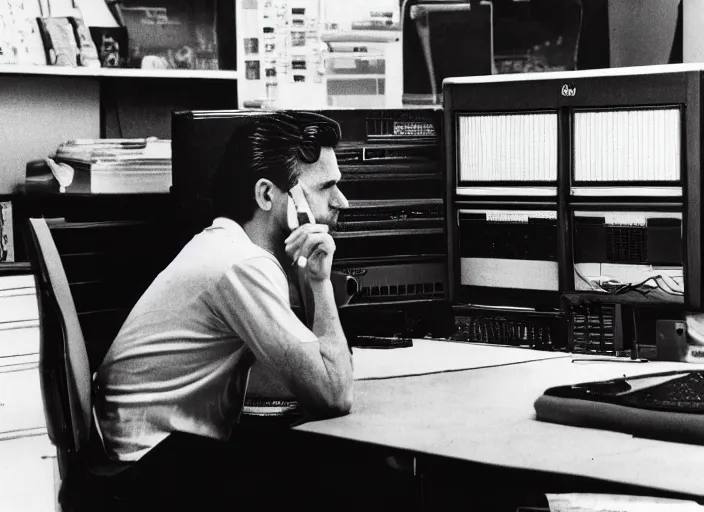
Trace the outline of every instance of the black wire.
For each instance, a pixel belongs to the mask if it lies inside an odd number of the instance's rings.
[[[115,116],[118,130],[119,138],[124,138],[124,136],[122,122],[120,114],[120,104],[119,100],[116,96],[114,99]]]
[[[609,292],[613,295],[620,295],[632,291],[636,291],[643,295],[647,295],[654,288],[651,288],[646,291],[639,289],[649,281],[653,280],[656,286],[659,287],[658,283],[657,278],[662,277],[659,275],[657,276],[652,276],[638,283],[634,284],[624,284],[610,290]]]
[[[670,295],[677,296],[682,296],[685,294],[682,292],[678,292],[674,290],[669,291],[671,290],[665,289],[656,279],[656,284],[659,289],[666,293]]]

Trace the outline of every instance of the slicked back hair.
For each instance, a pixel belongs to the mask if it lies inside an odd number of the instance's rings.
[[[251,220],[257,207],[254,188],[258,180],[264,178],[269,180],[282,190],[286,192],[297,183],[300,170],[299,163],[316,163],[323,147],[335,148],[341,137],[340,125],[335,121],[320,114],[308,112],[281,111],[257,116],[237,129],[231,138],[226,147],[215,175],[213,194],[213,217],[227,217],[241,224]]]

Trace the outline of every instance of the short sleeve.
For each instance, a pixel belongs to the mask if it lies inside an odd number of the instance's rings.
[[[240,336],[258,360],[265,362],[283,357],[292,344],[319,341],[315,335],[296,315],[290,307],[287,278],[277,263],[266,257],[255,257],[233,265],[218,282],[212,307],[227,326]]]

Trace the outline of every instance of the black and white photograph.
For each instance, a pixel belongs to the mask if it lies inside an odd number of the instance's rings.
[[[296,510],[530,512],[704,511],[704,271],[701,254],[704,243],[704,0],[506,0],[200,0],[40,1],[0,0],[0,438],[0,511],[109,512]],[[40,18],[48,61],[31,64],[24,55],[28,19]],[[101,67],[67,26],[89,30]]]
[[[7,262],[14,262],[14,232],[13,219],[12,202],[0,199],[0,263]]]
[[[253,37],[255,38],[249,38],[245,40],[245,54],[255,55],[259,53],[259,38]]]
[[[127,66],[128,52],[128,47],[127,32],[124,27],[90,27],[90,33],[97,50],[100,63],[102,68],[122,68]]]
[[[246,68],[246,80],[259,80],[261,77],[261,62],[258,60],[250,60],[245,62]]]

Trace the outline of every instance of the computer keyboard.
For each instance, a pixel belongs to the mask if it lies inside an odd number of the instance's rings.
[[[607,381],[591,382],[553,388],[546,391],[546,395],[564,398],[578,399],[594,402],[600,402],[628,407],[666,412],[704,414],[704,371],[686,371],[663,372],[633,377],[625,377]]]
[[[704,371],[692,371],[685,374],[681,377],[652,387],[625,394],[622,399],[624,405],[641,408],[655,409],[665,411],[704,414]]]
[[[572,426],[610,430],[646,438],[685,443],[704,445],[704,370],[685,370],[683,371],[660,372],[634,377],[624,377],[607,381],[593,382],[549,388],[534,403],[537,419]]]

